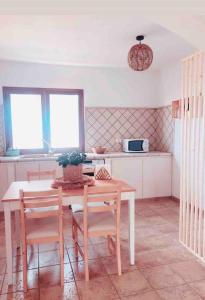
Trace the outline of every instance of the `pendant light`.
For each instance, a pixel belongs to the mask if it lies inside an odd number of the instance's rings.
[[[130,67],[131,68],[136,71],[143,71],[149,68],[152,63],[153,59],[153,52],[151,48],[147,45],[146,44],[142,44],[141,41],[144,40],[144,35],[138,35],[136,38],[136,39],[140,43],[133,46],[132,46],[128,54],[128,63]]]

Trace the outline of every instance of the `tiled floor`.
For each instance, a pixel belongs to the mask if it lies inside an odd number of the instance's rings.
[[[22,260],[19,252],[14,251],[13,264],[13,286],[8,287],[5,258],[4,235],[4,223],[2,213],[0,217],[0,299],[32,299],[53,300],[60,299],[107,300],[111,299],[150,300],[194,300],[205,299],[205,267],[178,242],[178,203],[170,198],[137,201],[136,208],[136,266],[129,266],[128,230],[127,205],[122,206],[121,239],[123,275],[119,277],[116,273],[117,269],[115,258],[110,256],[105,239],[96,239],[91,241],[89,250],[90,258],[90,283],[84,283],[84,263],[80,257],[77,262],[73,252],[73,245],[71,237],[71,218],[69,210],[65,212],[65,284],[63,290],[59,284],[59,267],[58,248],[56,244],[44,245],[37,247],[29,248],[29,270],[28,275],[29,291],[25,294],[22,287]]]

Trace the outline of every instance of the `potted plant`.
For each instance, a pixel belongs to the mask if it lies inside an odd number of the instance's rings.
[[[78,182],[82,181],[82,164],[85,160],[86,158],[86,154],[81,152],[73,151],[75,152],[72,152],[64,153],[57,158],[58,165],[63,167],[63,173],[64,181]]]

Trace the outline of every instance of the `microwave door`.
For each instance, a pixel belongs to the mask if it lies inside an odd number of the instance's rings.
[[[134,141],[129,141],[128,143],[128,147],[129,151],[134,152],[142,152],[144,151],[143,146],[143,140],[132,140]]]

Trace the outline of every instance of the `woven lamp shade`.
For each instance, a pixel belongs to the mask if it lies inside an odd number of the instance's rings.
[[[149,67],[152,63],[153,59],[153,54],[152,50],[148,45],[144,44],[135,44],[130,50],[128,54],[128,63],[131,68],[136,71],[143,71],[149,68]]]

